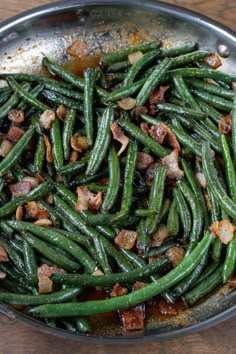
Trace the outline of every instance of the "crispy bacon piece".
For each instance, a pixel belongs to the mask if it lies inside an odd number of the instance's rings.
[[[140,107],[136,107],[135,110],[135,114],[136,118],[140,116],[142,114],[147,114],[148,112],[148,110],[146,106],[138,106]]]
[[[206,179],[204,173],[200,172],[197,172],[196,175],[195,175],[198,182],[200,186],[204,189],[206,188]]]
[[[145,329],[144,328],[145,308],[144,305],[140,305],[127,310],[119,311],[121,317],[123,328],[125,332],[130,331],[141,330]]]
[[[128,55],[128,59],[131,65],[135,64],[137,61],[143,57],[143,53],[141,51],[137,51],[137,52],[132,53]]]
[[[35,224],[35,225],[44,227],[48,227],[52,226],[52,221],[49,219],[45,219],[45,218],[43,219],[39,219],[33,223]]]
[[[151,247],[160,247],[163,242],[169,235],[168,229],[166,225],[162,224],[160,224],[159,226],[158,224],[157,230],[152,234],[151,239]]]
[[[31,185],[31,189],[32,189],[36,188],[39,184],[39,179],[36,177],[26,176],[28,177],[25,177],[21,180],[24,181],[29,182]]]
[[[8,112],[8,119],[13,122],[15,123],[19,123],[23,122],[25,117],[24,116],[24,112],[21,110],[13,109]]]
[[[222,65],[222,63],[219,56],[215,53],[212,53],[212,54],[208,56],[203,59],[204,63],[206,63],[210,68],[215,69],[216,69]]]
[[[151,155],[142,152],[138,152],[137,156],[136,167],[139,170],[144,170],[148,168],[153,162],[154,160]]]
[[[57,117],[63,122],[64,122],[66,116],[67,110],[67,108],[63,105],[61,105],[57,108],[56,113]]]
[[[218,128],[221,134],[228,135],[231,133],[232,127],[232,121],[231,116],[232,115],[228,114],[224,116],[220,119],[218,124]]]
[[[123,287],[119,284],[118,283],[114,285],[112,290],[110,294],[111,297],[116,297],[126,295],[128,293],[128,289],[124,287]]]
[[[76,133],[71,138],[71,146],[73,149],[75,151],[79,153],[84,152],[82,151],[87,151],[89,147],[88,145],[87,138],[86,136],[81,136],[80,134]]]
[[[153,125],[149,131],[149,135],[156,141],[160,144],[163,144],[164,141],[166,141],[170,147],[171,146],[173,149],[177,149],[179,152],[181,149],[179,143],[175,135],[168,126],[161,122],[161,123],[157,125]]]
[[[149,134],[149,128],[148,123],[144,122],[143,121],[140,125],[140,129],[146,134]]]
[[[0,156],[3,157],[7,156],[7,155],[11,150],[13,147],[12,141],[11,143],[10,141],[6,139],[2,141],[0,145]]]
[[[174,149],[171,153],[162,159],[162,164],[166,166],[167,168],[167,176],[171,179],[180,179],[184,174],[184,173],[179,167],[179,160],[178,162],[179,151],[176,149]]]
[[[219,237],[222,243],[226,245],[232,240],[234,232],[236,229],[236,227],[227,219],[220,221],[216,221],[211,225],[209,229],[217,236]]]
[[[70,162],[74,162],[78,160],[79,154],[77,151],[73,150],[70,155]]]
[[[66,52],[68,55],[76,57],[81,58],[87,55],[88,53],[88,46],[86,42],[78,39],[79,40],[75,40],[67,49]]]
[[[124,134],[123,130],[119,127],[117,122],[116,121],[112,123],[110,127],[111,130],[113,135],[113,138],[121,143],[122,145],[120,149],[117,154],[117,156],[120,156],[125,150],[129,143],[129,138]]]
[[[23,219],[23,207],[22,206],[18,206],[16,210],[16,220],[18,221],[22,221]]]
[[[118,234],[115,239],[115,243],[120,247],[128,250],[134,247],[135,244],[137,239],[137,232],[131,230],[127,230],[123,229]]]
[[[19,197],[24,196],[28,194],[32,188],[32,186],[30,182],[26,181],[21,181],[14,184],[10,185],[10,190],[15,197]]]
[[[150,96],[148,101],[150,105],[157,105],[157,104],[165,102],[165,93],[169,88],[171,86],[166,85],[168,86],[160,86],[160,87],[155,89]]]
[[[158,162],[156,162],[158,161],[154,162],[150,165],[146,171],[145,176],[147,180],[148,181],[152,181],[154,177],[156,170],[158,167]]]
[[[33,218],[34,219],[40,220],[41,219],[49,219],[50,217],[50,213],[46,210],[44,209],[38,204],[34,201],[30,202],[27,202],[27,204],[25,206],[26,211],[29,217]]]
[[[161,299],[158,303],[158,308],[160,312],[162,315],[175,316],[178,314],[176,307],[172,304],[168,303],[163,299]]]
[[[39,293],[41,294],[48,293],[52,292],[53,284],[53,283],[50,278],[51,275],[55,273],[64,273],[66,272],[62,269],[57,268],[55,267],[51,267],[46,264],[44,264],[39,267],[38,268],[38,281]]]
[[[184,257],[185,253],[185,250],[181,247],[173,247],[169,249],[168,249],[166,253],[167,258],[168,256],[169,261],[174,268],[178,266],[182,261]]]
[[[39,118],[39,120],[40,126],[46,130],[48,130],[50,129],[53,122],[56,118],[55,112],[51,110],[45,110],[41,115]]]
[[[4,247],[0,244],[0,262],[9,262],[9,259],[6,251]]]
[[[139,290],[144,287],[148,285],[148,283],[140,282],[141,281],[137,281],[133,284],[132,289],[132,291],[136,291]]]
[[[118,106],[125,110],[130,110],[135,107],[136,103],[136,99],[129,97],[127,97],[117,101]]]
[[[51,143],[48,136],[46,135],[42,136],[44,137],[44,142],[46,146],[46,160],[49,162],[47,163],[51,163],[53,162],[52,149]]]
[[[87,209],[95,210],[99,210],[100,207],[102,203],[102,192],[100,191],[96,194],[92,193],[88,188],[83,186],[79,186],[76,191],[77,195],[77,202],[75,208],[75,210],[89,210]]]
[[[21,129],[20,128],[15,126],[11,126],[6,136],[6,139],[12,142],[13,143],[14,143],[18,142],[23,135],[24,135],[25,131]]]

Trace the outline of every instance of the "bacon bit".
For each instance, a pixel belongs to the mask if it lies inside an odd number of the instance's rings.
[[[18,142],[23,135],[24,135],[25,131],[21,129],[20,128],[15,126],[11,126],[6,136],[6,139],[10,140],[13,144],[14,143]]]
[[[46,146],[46,160],[49,162],[47,163],[51,163],[53,162],[52,151],[52,147],[48,136],[46,135],[42,136],[44,137],[44,142]]]
[[[36,188],[39,184],[38,178],[29,176],[25,177],[21,180],[24,181],[29,182],[31,185],[31,189],[32,189]]]
[[[113,138],[121,143],[122,145],[120,149],[117,154],[117,156],[120,156],[125,150],[129,143],[129,138],[124,134],[123,130],[119,127],[117,122],[116,121],[112,123],[110,127],[111,130],[113,135]]]
[[[118,106],[125,110],[130,110],[135,107],[136,103],[136,99],[129,97],[127,97],[117,101]]]
[[[13,122],[15,123],[19,123],[23,122],[25,117],[24,116],[24,112],[21,110],[13,109],[8,112],[8,119]]]
[[[82,58],[88,54],[88,47],[87,43],[83,41],[78,39],[79,40],[76,40],[67,48],[66,53],[71,56],[76,56],[74,57]]]
[[[140,305],[127,310],[119,311],[121,318],[123,326],[124,331],[130,331],[139,330],[143,330],[144,328],[145,309],[144,305]]]
[[[136,118],[140,116],[142,114],[147,114],[148,112],[148,110],[146,106],[138,106],[140,107],[136,107],[135,110],[135,114]]]
[[[196,175],[195,175],[198,182],[200,186],[204,189],[206,188],[206,183],[207,185],[206,179],[204,173],[200,172],[197,172]]]
[[[219,120],[218,124],[218,128],[221,134],[228,135],[231,133],[232,127],[232,121],[231,116],[232,115],[228,114],[224,116]]]
[[[171,153],[162,159],[162,164],[166,166],[167,168],[167,176],[172,179],[180,179],[184,174],[184,172],[179,168],[179,164],[178,160],[179,152],[177,149],[174,149]]]
[[[148,283],[140,282],[141,281],[137,281],[133,284],[132,289],[132,291],[136,291],[139,290],[144,287],[148,285]]]
[[[174,268],[178,266],[182,261],[184,257],[185,253],[185,250],[181,247],[173,247],[169,249],[168,249],[166,253],[167,258],[168,256],[169,261]]]
[[[26,211],[29,217],[39,220],[37,219],[46,219],[50,218],[50,213],[46,210],[44,209],[38,204],[34,201],[30,202],[27,202],[27,204],[25,206]]]
[[[219,56],[215,53],[213,53],[207,57],[206,56],[203,60],[204,64],[205,62],[210,68],[215,69],[216,69],[222,65],[222,63]]]
[[[18,206],[16,210],[16,220],[18,221],[22,221],[23,219],[23,207],[22,206]]]
[[[10,190],[12,194],[16,197],[19,197],[27,195],[30,191],[32,187],[30,182],[25,181],[21,181],[14,184],[10,185]]]
[[[143,53],[141,51],[137,51],[137,52],[132,53],[128,55],[128,59],[131,65],[134,65],[137,61],[143,57]]]
[[[168,85],[166,86],[160,86],[160,87],[155,89],[152,93],[148,100],[150,105],[157,105],[157,104],[165,102],[165,93],[169,88],[170,86]]]
[[[47,227],[53,226],[52,225],[52,221],[49,219],[40,219],[34,222],[34,224],[38,226]]]
[[[160,312],[162,315],[175,316],[178,314],[176,307],[172,304],[168,303],[163,299],[161,299],[158,303],[158,308]]]
[[[77,195],[77,202],[75,206],[75,210],[79,211],[82,210],[89,210],[87,209],[95,210],[99,210],[100,207],[102,203],[102,192],[100,191],[96,194],[92,193],[88,188],[83,186],[79,186],[76,191]]]
[[[0,244],[0,262],[9,262],[9,259],[6,251],[4,247]]]
[[[38,173],[36,173],[35,177],[39,183],[41,183],[45,182],[45,180],[43,176],[42,176]]]
[[[167,133],[165,139],[169,146],[173,148],[175,151],[175,149],[179,151],[180,153],[181,149],[181,148],[176,136],[171,130],[168,126],[167,128]]]
[[[124,287],[123,288],[120,284],[116,283],[118,284],[115,284],[113,288],[111,293],[110,294],[111,297],[116,297],[126,295],[128,293],[128,289]]]
[[[158,167],[158,162],[155,162],[151,164],[146,171],[145,176],[147,180],[148,182],[149,180],[149,182],[153,180],[155,174]]]
[[[46,264],[44,264],[39,267],[38,268],[38,281],[39,293],[42,294],[48,293],[52,292],[53,287],[53,283],[50,278],[51,275],[55,273],[64,273],[66,272],[62,269],[57,268],[55,267],[51,267]]]
[[[144,122],[143,121],[140,125],[140,129],[146,134],[149,134],[149,128],[148,123]]]
[[[44,199],[44,201],[48,203],[50,205],[52,205],[54,202],[54,198],[52,193],[50,193],[46,195]]]
[[[0,149],[0,156],[3,157],[7,156],[8,153],[12,150],[13,146],[13,144],[8,140],[4,140],[1,142]]]
[[[151,239],[151,247],[160,247],[164,240],[169,236],[169,232],[167,226],[163,224],[159,224],[161,225],[158,225],[157,230],[152,234]]]
[[[119,246],[120,248],[129,249],[133,248],[136,242],[138,234],[137,233],[137,232],[131,230],[127,230],[123,229],[118,234],[115,239],[115,244]]]
[[[148,168],[153,162],[154,160],[151,155],[142,152],[138,152],[137,156],[136,167],[139,170],[144,170]]]
[[[50,129],[53,122],[56,118],[54,111],[50,110],[45,110],[39,118],[39,122],[41,127],[46,130],[48,130]]]
[[[78,160],[79,154],[77,151],[73,150],[70,156],[70,160],[69,158],[70,162],[74,162]]]
[[[168,127],[163,123],[161,123],[157,125],[153,125],[149,131],[148,131],[150,136],[156,141],[160,144],[163,144],[165,138],[167,133],[167,129]]]
[[[86,136],[81,136],[80,134],[76,133],[71,138],[71,146],[73,149],[75,151],[80,153],[84,151],[87,151],[89,147],[88,145],[87,138]]]
[[[67,112],[67,108],[63,105],[61,105],[57,108],[56,113],[57,117],[63,122],[64,122]]]
[[[219,237],[222,243],[226,245],[232,240],[234,233],[234,232],[236,229],[236,227],[227,219],[219,222],[220,221],[215,221],[210,227],[209,229],[217,236]]]
[[[4,279],[6,276],[6,274],[0,271],[0,279]]]

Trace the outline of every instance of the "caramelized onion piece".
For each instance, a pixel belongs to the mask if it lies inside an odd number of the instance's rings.
[[[136,242],[137,238],[137,232],[130,230],[122,229],[118,234],[115,239],[115,243],[121,248],[127,249],[128,250],[133,248]]]
[[[61,105],[57,108],[56,113],[57,117],[63,122],[64,122],[67,112],[67,108],[63,105]]]
[[[130,110],[135,107],[136,103],[136,99],[129,97],[127,97],[117,101],[117,103],[122,109],[126,110]]]
[[[52,226],[52,221],[49,219],[45,219],[45,218],[43,219],[39,219],[33,223],[35,224],[35,225],[44,227],[48,227]]]
[[[23,122],[25,117],[24,116],[24,112],[21,110],[13,109],[8,112],[8,119],[13,122],[15,123],[19,123]]]
[[[38,281],[39,293],[42,294],[48,293],[52,292],[53,288],[53,283],[50,278],[51,275],[55,273],[64,273],[66,272],[62,269],[61,269],[54,267],[49,266],[46,264],[44,264],[39,267],[38,268],[38,273],[37,271],[38,277]]]
[[[215,53],[212,53],[212,54],[204,58],[203,60],[210,68],[215,69],[216,69],[222,65],[222,63],[219,56]]]
[[[77,195],[77,202],[75,206],[75,210],[89,210],[87,209],[95,210],[99,210],[100,207],[102,203],[102,192],[100,191],[96,194],[92,193],[88,188],[83,186],[79,186],[76,191]]]
[[[52,149],[51,143],[48,136],[46,135],[42,136],[44,137],[44,141],[46,148],[46,159],[48,163],[52,163],[53,162]]]
[[[206,180],[205,176],[203,172],[197,172],[196,175],[195,175],[198,182],[200,186],[204,189],[206,188]]]
[[[236,229],[236,227],[227,219],[220,221],[216,221],[211,225],[209,229],[217,236],[219,237],[222,243],[226,245],[232,240],[234,233],[234,232]]]
[[[0,156],[3,157],[7,156],[10,151],[12,150],[13,146],[12,142],[10,142],[10,141],[6,139],[2,141],[0,145]]]
[[[16,220],[18,221],[22,221],[23,219],[23,207],[22,206],[18,206],[16,210]]]
[[[54,111],[50,110],[45,110],[41,115],[39,118],[39,120],[40,126],[46,130],[48,130],[50,129],[53,122],[56,118]]]
[[[134,64],[140,59],[143,57],[143,53],[141,51],[137,51],[137,52],[132,53],[128,55],[128,59],[130,63],[131,64],[133,65]]]
[[[66,52],[68,55],[76,57],[81,58],[88,54],[88,47],[87,43],[82,40],[78,40],[80,39],[76,40],[67,48]]]
[[[4,279],[6,276],[6,274],[0,271],[0,279]]]
[[[120,149],[117,154],[117,156],[120,156],[125,150],[129,143],[129,138],[124,134],[123,130],[119,127],[117,122],[116,121],[112,123],[110,127],[111,130],[113,135],[113,138],[121,143],[122,145]]]
[[[32,188],[32,186],[30,182],[26,181],[21,181],[14,184],[10,185],[10,190],[15,197],[19,197],[24,196],[28,194]]]
[[[176,149],[174,149],[171,153],[162,159],[162,164],[166,166],[167,168],[167,176],[172,179],[180,179],[184,174],[184,173],[179,167],[179,160],[178,162],[179,151]]]
[[[0,244],[0,262],[9,262],[9,259],[6,251],[4,247]]]
[[[89,147],[88,145],[87,138],[86,136],[81,136],[80,134],[76,133],[71,138],[71,146],[73,149],[75,151],[80,153],[84,151],[87,151]]]

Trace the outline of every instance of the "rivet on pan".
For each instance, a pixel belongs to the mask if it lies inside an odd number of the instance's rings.
[[[227,46],[223,44],[220,44],[218,47],[218,52],[221,57],[225,58],[229,57],[230,53],[230,52]]]

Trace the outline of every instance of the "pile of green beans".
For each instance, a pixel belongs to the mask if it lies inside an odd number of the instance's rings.
[[[91,315],[132,308],[149,300],[156,306],[161,298],[175,306],[175,302],[182,300],[186,307],[191,306],[222,284],[229,282],[236,269],[236,232],[231,231],[231,237],[225,244],[210,225],[227,219],[233,230],[236,225],[236,92],[230,85],[236,81],[236,75],[205,67],[201,62],[210,55],[210,51],[198,49],[195,42],[165,49],[159,41],[143,43],[101,56],[98,66],[86,68],[81,78],[45,57],[42,64],[52,78],[26,74],[0,74],[6,85],[0,89],[0,146],[11,140],[11,147],[8,153],[0,158],[0,249],[7,253],[7,260],[0,261],[0,270],[6,277],[0,280],[0,303],[22,305],[26,314],[37,317],[49,325],[83,333],[96,332],[89,321]],[[54,268],[49,280],[52,284],[52,291],[45,293],[40,292],[38,270],[43,264]],[[126,295],[111,297],[111,291],[118,284],[126,289]],[[86,300],[90,293],[102,290],[105,295],[103,300]],[[42,123],[43,116],[49,111],[54,118],[47,129]],[[21,123],[10,119],[13,109],[24,115]],[[33,204],[46,216],[41,218],[30,213]],[[130,64],[130,56],[138,51],[139,58],[134,64]],[[13,141],[9,133],[15,130],[21,134]],[[133,286],[141,280],[144,286],[134,291]],[[120,155],[120,143],[129,141]],[[222,131],[221,127],[227,120],[228,131]],[[30,183],[30,191],[24,192],[24,186]],[[136,236],[132,245],[130,237],[131,232]],[[18,196],[13,189],[18,187],[21,192]],[[126,102],[134,102],[131,108]],[[65,115],[59,113],[59,107]]]

